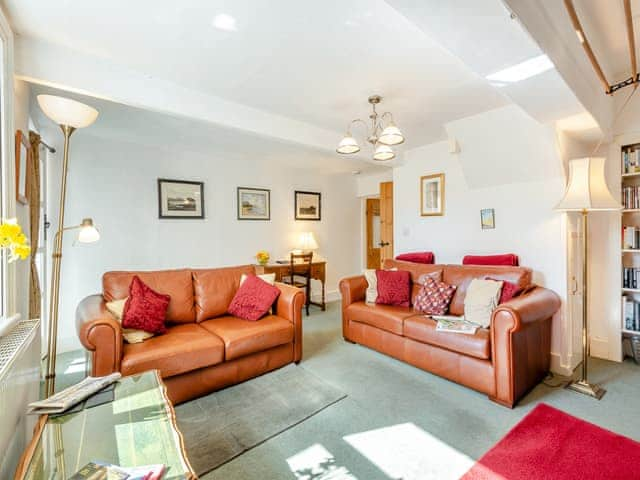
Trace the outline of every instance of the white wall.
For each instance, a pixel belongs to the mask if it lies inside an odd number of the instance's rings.
[[[359,223],[360,207],[352,174],[327,175],[317,171],[294,170],[256,159],[232,160],[214,152],[207,154],[172,150],[160,146],[156,148],[91,136],[88,132],[80,130],[73,135],[71,143],[68,193],[65,223],[69,225],[80,222],[83,217],[92,216],[101,231],[101,240],[95,244],[73,246],[73,234],[65,237],[61,287],[60,340],[62,350],[80,347],[75,333],[74,314],[77,304],[84,296],[101,291],[101,275],[106,271],[116,269],[160,269],[186,267],[211,267],[252,263],[254,254],[262,248],[271,252],[273,258],[282,258],[293,246],[298,231],[313,231],[320,246],[318,254],[327,260],[327,289],[331,298],[337,298],[337,284],[340,278],[359,272]],[[205,220],[158,220],[157,181],[158,177],[205,181]],[[271,221],[238,221],[236,206],[236,186],[271,188]],[[322,192],[322,222],[294,222],[294,189]],[[50,170],[50,181],[56,183],[60,172]]]
[[[529,181],[526,176],[519,182],[474,189],[470,188],[458,156],[448,153],[448,143],[444,141],[405,152],[405,164],[394,169],[394,208],[396,253],[423,250],[434,251],[438,263],[460,263],[464,254],[482,254],[515,253],[520,257],[521,265],[534,269],[534,281],[555,291],[566,301],[566,216],[552,210],[564,193],[565,181],[560,168],[543,180]],[[435,173],[445,173],[445,215],[440,217],[420,217],[420,176]],[[552,339],[553,370],[565,373],[572,368],[569,334],[563,309],[554,317]],[[489,133],[500,129],[505,137],[520,128],[518,117],[501,119],[499,124],[488,122],[488,118],[496,119],[495,112],[487,116],[477,115],[471,128],[487,132],[486,142],[500,141]],[[500,157],[476,158],[477,162],[529,162],[530,168],[535,168],[535,157],[529,156],[527,151],[515,149]],[[480,224],[480,210],[484,208],[495,208],[495,230],[482,230]],[[536,141],[548,144],[558,166],[562,161],[555,151],[555,139],[552,131],[539,132]],[[467,150],[465,155],[474,155]]]

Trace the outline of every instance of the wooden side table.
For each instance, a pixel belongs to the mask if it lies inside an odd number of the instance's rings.
[[[54,479],[66,480],[90,461],[103,461],[126,467],[156,464],[165,464],[167,477],[178,479],[197,479],[187,457],[181,432],[177,428],[174,409],[166,394],[166,389],[157,370],[153,370],[137,375],[122,378],[114,388],[114,401],[77,412],[51,418],[45,414],[41,416],[35,430],[33,439],[23,454],[15,474],[15,479],[24,480]]]
[[[311,278],[320,281],[322,287],[321,302],[309,302],[313,305],[319,306],[324,312],[326,309],[325,293],[326,275],[326,261],[313,261],[311,267]],[[270,263],[266,265],[255,265],[256,273],[261,274],[275,273],[275,279],[277,282],[281,282],[282,278],[289,275],[290,265],[289,263]]]

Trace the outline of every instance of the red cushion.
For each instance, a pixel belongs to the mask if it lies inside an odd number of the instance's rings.
[[[280,290],[254,275],[249,275],[242,284],[234,296],[228,309],[229,313],[235,316],[246,320],[255,321],[263,317],[268,311],[280,294]]]
[[[132,280],[129,289],[129,295],[123,309],[122,320],[122,326],[126,328],[140,329],[154,334],[165,333],[165,319],[171,296],[156,292],[140,280],[136,274]]]
[[[417,263],[428,264],[435,264],[435,258],[433,252],[414,252],[412,253],[407,253],[401,254],[395,257],[396,260],[400,260],[405,261]]]
[[[410,281],[410,272],[401,270],[397,271],[377,270],[376,271],[378,296],[376,300],[377,304],[391,305],[408,307],[410,304],[410,292],[411,288]]]
[[[468,255],[463,258],[462,265],[487,265],[510,266],[519,266],[519,261],[518,256],[514,254],[503,254],[499,255]]]
[[[424,283],[414,301],[414,308],[419,312],[432,315],[443,315],[447,313],[451,301],[456,290],[456,286],[437,281],[430,277],[426,277]]]
[[[499,281],[503,282],[500,299],[499,300],[499,304],[505,303],[521,293],[522,289],[519,285],[514,283],[510,282],[489,277],[485,277],[486,280]]]

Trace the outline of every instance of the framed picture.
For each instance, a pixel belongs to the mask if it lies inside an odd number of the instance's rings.
[[[420,198],[421,203],[420,208],[421,216],[440,216],[444,215],[444,200],[445,178],[444,173],[425,176],[422,176],[420,180],[420,187],[421,191]]]
[[[483,209],[480,211],[481,217],[481,229],[495,229],[495,218],[494,209]]]
[[[296,191],[294,192],[295,214],[295,220],[300,220],[321,221],[321,193],[316,192]]]
[[[204,219],[204,183],[194,181],[163,179],[158,179],[159,218],[164,219]]]
[[[266,189],[243,187],[237,187],[237,216],[238,220],[270,220],[270,190]]]
[[[29,142],[27,138],[21,130],[17,130],[15,136],[15,159],[16,199],[20,204],[28,204],[28,180],[29,170],[31,163],[31,151]]]

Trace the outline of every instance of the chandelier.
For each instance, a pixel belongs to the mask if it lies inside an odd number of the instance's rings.
[[[365,127],[367,136],[366,141],[373,145],[374,149],[373,159],[379,161],[387,161],[395,158],[395,154],[391,146],[403,143],[405,139],[398,127],[394,123],[392,114],[389,112],[378,114],[375,106],[381,102],[382,97],[378,95],[371,95],[368,100],[372,107],[372,113],[368,116],[371,120],[371,127],[362,119],[354,119],[349,123],[346,134],[337,147],[336,151],[341,154],[353,154],[360,151],[360,147],[351,132],[351,127],[357,123],[362,123]],[[383,123],[388,116],[389,120],[385,127]]]

